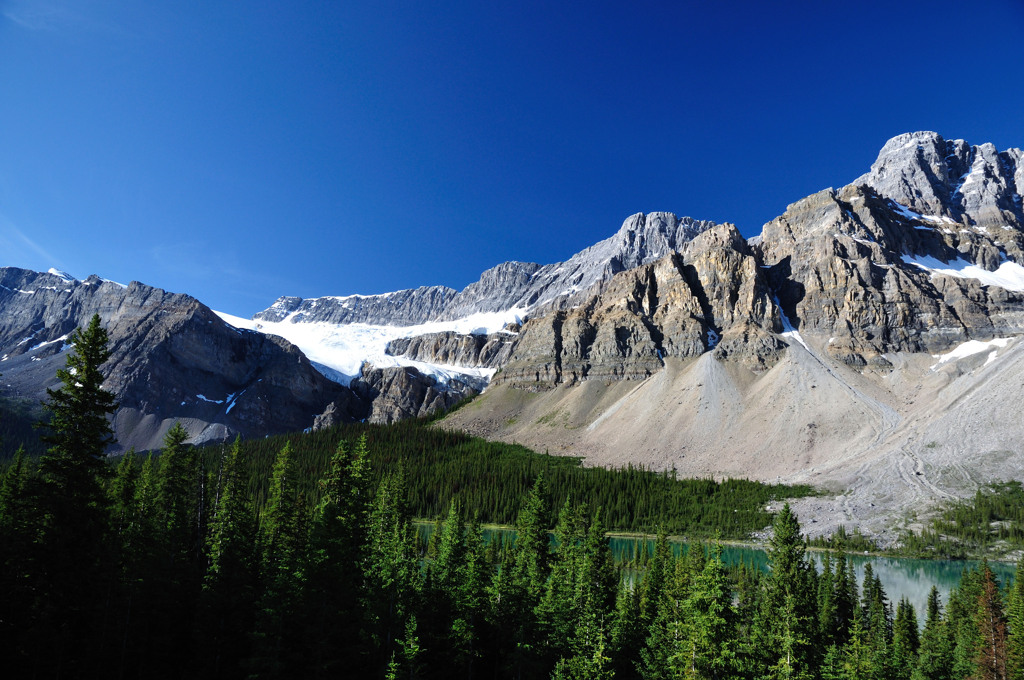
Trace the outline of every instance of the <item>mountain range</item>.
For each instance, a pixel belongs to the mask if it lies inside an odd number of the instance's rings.
[[[114,421],[120,450],[155,448],[170,425],[180,420],[196,443],[317,427],[354,420],[385,422],[433,413],[475,393],[481,395],[440,424],[557,453],[583,456],[589,465],[641,464],[690,476],[733,476],[816,484],[832,494],[801,500],[795,507],[811,534],[854,525],[885,540],[912,526],[939,500],[970,494],[985,480],[1019,477],[1024,461],[1017,395],[1024,375],[1024,164],[1021,153],[920,132],[897,136],[885,144],[869,171],[846,186],[803,197],[749,240],[730,223],[717,224],[659,212],[629,216],[614,235],[557,264],[505,262],[460,291],[436,285],[372,296],[281,298],[249,320],[212,311],[195,299],[133,282],[125,286],[93,276],[81,281],[61,273],[0,268],[0,367],[6,397],[41,399],[63,362],[68,334],[97,312],[110,332],[112,350],[107,385],[122,401]]]

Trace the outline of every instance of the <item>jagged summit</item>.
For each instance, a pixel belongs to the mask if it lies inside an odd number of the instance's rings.
[[[614,235],[577,253],[566,261],[546,265],[512,261],[502,263],[483,272],[480,279],[458,292],[446,287],[432,286],[378,295],[311,298],[281,297],[269,308],[253,316],[255,320],[278,322],[288,320],[292,322],[363,323],[382,325],[409,326],[434,321],[452,321],[476,314],[515,311],[521,316],[544,307],[563,307],[578,303],[580,293],[620,272],[654,261],[671,252],[680,250],[697,235],[715,226],[714,222],[697,220],[664,212],[638,213],[628,217]]]
[[[271,307],[254,315],[252,319],[273,322],[290,321],[296,323],[364,324],[409,326],[423,323],[439,314],[455,296],[456,290],[443,286],[427,286],[418,288],[373,295],[330,296],[306,299],[282,295]]]
[[[936,132],[923,131],[898,135],[884,145],[870,171],[851,183],[871,186],[880,194],[922,215],[951,219],[955,222],[986,228],[1000,228],[1008,225],[1018,229],[1024,224],[1021,196],[1024,192],[1024,167],[1021,150],[1016,148],[999,151],[990,143],[974,146],[961,139],[948,141]]]

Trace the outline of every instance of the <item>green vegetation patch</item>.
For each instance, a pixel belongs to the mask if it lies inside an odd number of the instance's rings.
[[[411,513],[420,518],[433,518],[446,512],[453,497],[472,515],[478,513],[481,521],[499,524],[514,524],[523,497],[542,474],[556,508],[570,498],[603,510],[602,519],[609,529],[654,533],[659,530],[694,537],[744,538],[770,524],[773,516],[763,508],[773,500],[813,495],[811,486],[770,485],[746,480],[679,479],[673,472],[656,472],[637,466],[614,469],[583,466],[580,458],[540,454],[520,445],[491,442],[462,433],[430,427],[427,421],[405,421],[391,425],[352,424],[315,432],[279,436],[242,443],[242,454],[250,470],[252,496],[260,503],[267,496],[266,484],[274,458],[287,441],[295,454],[300,489],[314,504],[318,498],[316,483],[340,440],[354,441],[366,434],[374,485],[401,466],[404,470]],[[209,451],[210,463],[219,458],[219,451]]]
[[[46,449],[39,437],[39,431],[34,427],[35,423],[48,417],[36,400],[12,397],[0,397],[0,460],[9,460],[20,446],[30,456],[39,456]]]
[[[908,532],[902,538],[902,552],[909,555],[934,557],[959,558],[992,554],[998,555],[1024,549],[1024,488],[1019,480],[990,484],[980,488],[972,498],[947,504],[931,522],[930,526],[918,534]]]

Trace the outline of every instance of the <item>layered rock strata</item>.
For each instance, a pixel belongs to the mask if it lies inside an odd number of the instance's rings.
[[[513,355],[494,381],[528,389],[542,389],[587,380],[643,379],[662,369],[666,357],[692,358],[717,347],[720,356],[739,360],[757,371],[773,364],[783,343],[771,335],[782,327],[766,281],[751,250],[732,224],[724,224],[705,231],[690,242],[682,253],[674,252],[653,263],[623,272],[597,287],[596,294],[577,308],[556,311],[525,323]]]
[[[392,340],[387,344],[386,353],[393,356],[400,356],[413,360],[427,363],[476,368],[496,368],[502,366],[508,361],[518,337],[510,333],[478,334],[461,334],[453,332],[440,332]]]

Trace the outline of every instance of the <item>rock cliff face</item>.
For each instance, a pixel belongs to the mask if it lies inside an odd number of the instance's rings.
[[[282,339],[229,327],[204,305],[189,296],[170,293],[135,282],[126,287],[94,277],[80,281],[50,273],[42,274],[12,267],[0,269],[0,368],[14,395],[43,399],[46,388],[56,384],[56,369],[64,366],[67,336],[76,328],[84,325],[94,313],[99,314],[110,338],[111,358],[104,369],[108,376],[105,387],[117,394],[121,404],[114,420],[120,451],[132,446],[142,449],[158,447],[168,426],[181,420],[195,442],[226,439],[238,434],[253,436],[307,428],[328,403],[337,402],[350,420],[364,408],[349,390],[322,377],[296,348]]]
[[[389,342],[385,353],[394,356],[402,356],[416,361],[453,366],[489,368],[497,368],[507,363],[518,337],[508,333],[499,333],[484,335],[460,334],[452,332],[443,332],[396,339]]]
[[[420,324],[440,314],[451,302],[456,294],[455,290],[442,286],[429,286],[378,295],[353,295],[341,297],[327,297],[304,299],[296,297],[281,297],[269,308],[254,315],[253,319],[275,322],[283,321],[290,316],[294,323],[315,323],[346,324],[357,323],[406,326]]]
[[[409,418],[422,417],[449,408],[464,398],[476,394],[478,390],[473,386],[455,379],[442,386],[435,378],[423,374],[413,367],[391,367],[382,369],[366,366],[361,377],[352,383],[352,389],[364,402],[371,405],[365,417],[368,422],[386,424]]]
[[[1020,280],[1024,236],[1013,211],[1001,211],[998,229],[993,224],[995,204],[1019,204],[1019,194],[992,188],[1003,184],[977,181],[977,193],[964,181],[952,188],[938,178],[962,170],[962,165],[932,167],[939,136],[920,133],[897,138],[885,146],[871,173],[860,179],[874,183],[852,184],[837,191],[826,190],[789,206],[785,214],[765,225],[757,249],[785,313],[801,333],[825,343],[829,353],[847,363],[887,365],[886,352],[940,352],[969,339],[983,340],[1024,332],[1024,280]],[[985,149],[956,142],[944,146],[969,158],[964,149]],[[984,151],[977,151],[977,175],[988,173]],[[1012,160],[1020,155],[1015,150],[1000,155]],[[929,214],[920,213],[895,201],[904,201]],[[961,163],[960,156],[951,154],[948,163]]]
[[[574,306],[587,297],[585,291],[616,274],[656,260],[678,249],[698,234],[714,226],[713,222],[695,220],[664,212],[638,213],[626,219],[616,234],[574,255],[567,261],[543,266],[516,262],[505,263],[485,272],[480,280],[461,291],[438,318],[442,320],[456,319],[478,312],[489,312],[515,308],[531,313],[543,308],[565,308]]]
[[[616,234],[574,255],[567,261],[543,266],[533,263],[505,262],[484,272],[480,279],[458,292],[448,288],[435,286],[369,296],[325,297],[305,300],[294,297],[280,297],[271,307],[255,315],[255,320],[282,321],[289,317],[292,322],[361,323],[395,326],[417,325],[429,321],[447,321],[464,318],[476,313],[520,309],[524,315],[533,309],[546,305],[572,306],[580,300],[579,293],[619,272],[653,261],[681,247],[696,235],[712,227],[715,223],[678,217],[670,213],[639,213],[628,218]]]
[[[950,219],[957,224],[998,230],[1008,225],[1018,229],[1024,224],[1021,197],[1024,193],[1024,165],[1020,148],[1000,152],[990,143],[973,146],[962,140],[947,141],[935,132],[917,132],[897,136],[886,143],[868,173],[853,182],[854,186],[865,184],[873,188],[881,195],[924,215]]]
[[[733,225],[725,224],[709,229],[690,241],[682,253],[672,253],[655,262],[621,273],[599,286],[596,294],[579,307],[554,312],[527,322],[512,356],[494,381],[528,389],[546,389],[562,383],[572,384],[587,379],[610,380],[647,378],[662,368],[666,357],[691,358],[713,349],[723,358],[737,359],[757,371],[773,364],[783,343],[770,335],[782,328],[765,279],[752,252]]]

